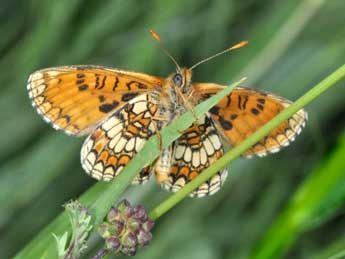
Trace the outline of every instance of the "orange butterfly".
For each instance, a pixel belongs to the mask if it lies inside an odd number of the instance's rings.
[[[82,146],[81,153],[81,163],[85,171],[96,179],[108,181],[117,175],[143,146],[148,138],[173,121],[180,115],[210,96],[225,88],[227,86],[209,83],[191,83],[192,69],[198,65],[216,56],[243,46],[247,42],[242,42],[224,51],[204,60],[189,68],[181,68],[161,44],[159,36],[151,30],[152,36],[159,42],[162,48],[175,64],[178,70],[166,78],[162,78],[145,74],[120,70],[98,66],[68,66],[44,69],[33,73],[29,78],[27,87],[33,105],[46,121],[54,127],[71,135],[89,135]],[[275,95],[248,88],[239,87],[234,90],[187,130],[168,149],[163,149],[160,156],[153,165],[149,165],[141,170],[132,183],[145,183],[154,171],[157,180],[164,188],[176,192],[224,154],[221,137],[232,146],[237,145],[292,103]],[[242,155],[246,157],[261,156],[279,151],[283,146],[287,146],[301,131],[307,118],[307,113],[301,109]],[[227,175],[227,169],[223,169],[193,192],[190,196],[199,197],[213,194],[219,190]]]

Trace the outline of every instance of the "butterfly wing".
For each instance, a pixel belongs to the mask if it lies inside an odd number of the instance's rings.
[[[90,132],[93,127],[108,116],[114,111],[133,98],[141,94],[162,86],[164,79],[139,73],[117,70],[109,68],[97,66],[68,66],[44,69],[33,73],[29,78],[27,86],[28,92],[33,105],[46,121],[53,125],[54,128],[64,130],[67,134],[76,135],[84,135]]]
[[[191,181],[214,162],[222,156],[224,152],[221,142],[214,125],[209,115],[200,119],[199,125],[190,127],[181,135],[179,139],[174,142],[172,149],[170,171],[166,180],[162,183],[162,187],[168,190],[175,192],[182,188],[186,184]],[[195,197],[202,197],[208,195],[212,195],[220,189],[227,175],[227,169],[223,169],[191,193],[190,196]],[[164,164],[158,161],[157,164]]]
[[[239,87],[233,90],[229,95],[225,97],[215,106],[210,111],[212,117],[223,136],[232,146],[236,146],[291,104],[290,101],[276,95],[252,89]],[[282,123],[265,137],[244,153],[243,155],[247,157],[256,156],[262,156],[279,151],[283,147],[289,145],[301,131],[304,126],[307,119],[307,112],[301,109],[286,121]],[[192,85],[196,92],[205,97],[213,94],[226,87],[219,85],[203,83],[197,83]]]
[[[133,157],[143,146],[148,138],[152,136],[162,125],[158,121],[152,120],[158,111],[157,104],[157,92],[150,92],[152,93],[143,94],[131,100],[125,104],[119,109],[114,112],[101,124],[94,131],[85,141],[81,150],[81,162],[83,167],[86,172],[96,179],[108,181],[118,175],[121,171]],[[134,183],[141,183],[147,181],[149,177],[150,168],[146,167],[140,172],[134,180]]]

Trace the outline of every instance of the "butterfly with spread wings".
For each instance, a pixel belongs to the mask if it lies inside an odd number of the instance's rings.
[[[54,127],[70,135],[88,135],[81,149],[81,165],[87,173],[98,180],[110,180],[117,176],[127,164],[140,150],[148,139],[183,113],[192,109],[196,105],[227,86],[210,83],[191,83],[192,69],[210,58],[198,63],[190,68],[180,68],[174,59],[167,53],[176,65],[177,71],[166,78],[162,78],[141,73],[120,70],[98,66],[68,66],[44,69],[34,72],[29,78],[27,88],[33,105],[46,121]],[[291,104],[291,102],[276,95],[248,88],[238,87],[192,125],[168,148],[161,150],[161,155],[152,165],[148,165],[140,171],[132,182],[136,184],[146,182],[153,173],[163,188],[176,192],[192,180],[224,154],[221,138],[233,148]],[[308,114],[303,110],[299,110],[243,154],[244,157],[261,156],[276,152],[294,140],[304,126]],[[213,194],[219,190],[227,175],[227,169],[223,169],[191,193],[191,197],[201,197]],[[212,57],[243,46],[246,42],[242,42]],[[151,30],[152,36],[160,43],[159,36]]]

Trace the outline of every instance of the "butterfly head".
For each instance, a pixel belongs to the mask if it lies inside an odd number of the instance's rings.
[[[202,64],[214,58],[224,54],[231,51],[242,47],[248,44],[248,42],[246,41],[242,41],[216,54],[202,60],[198,62],[189,68],[181,68],[177,62],[174,58],[167,50],[163,44],[160,37],[155,31],[151,30],[150,29],[150,33],[153,38],[158,42],[161,48],[168,57],[172,60],[176,67],[177,72],[173,74],[169,77],[169,85],[171,85],[176,89],[180,89],[181,93],[185,93],[189,92],[191,83],[192,71],[195,68],[201,64]]]
[[[182,69],[177,69],[176,73],[173,73],[169,78],[170,84],[180,89],[184,93],[188,92],[188,91],[190,87],[192,75],[192,70],[185,68],[180,68]]]

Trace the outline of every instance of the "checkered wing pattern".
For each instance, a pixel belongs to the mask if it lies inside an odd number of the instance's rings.
[[[208,168],[211,164],[222,156],[224,152],[221,142],[211,118],[208,116],[204,116],[199,122],[199,124],[193,126],[184,132],[179,139],[175,141],[171,149],[171,163],[168,178],[162,183],[162,187],[168,190],[175,192],[182,188],[186,184],[191,181],[201,173],[204,169]],[[190,196],[195,197],[201,197],[214,194],[220,189],[227,175],[227,169],[223,169],[207,181],[199,186],[196,190],[192,192]]]
[[[108,181],[118,175],[121,171],[134,156],[141,149],[148,138],[155,134],[156,130],[159,125],[154,125],[153,117],[157,114],[158,111],[155,100],[154,93],[148,93],[136,97],[127,103],[121,108],[112,114],[101,124],[94,131],[85,141],[81,150],[81,162],[84,169],[90,175],[98,180],[103,180]],[[133,183],[141,183],[146,182],[149,178],[150,169],[148,165],[138,174]]]

